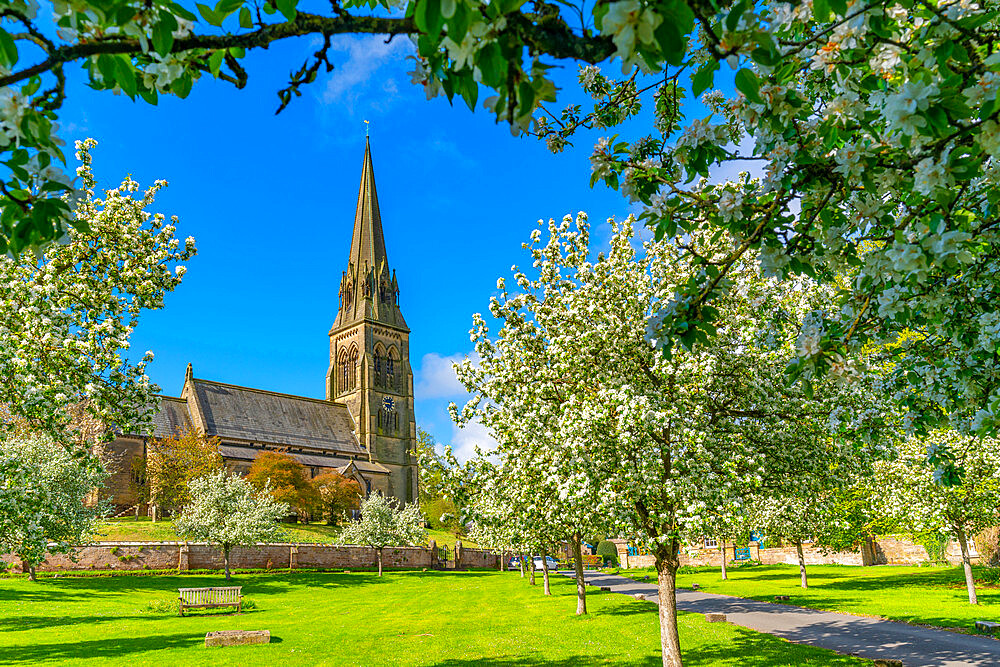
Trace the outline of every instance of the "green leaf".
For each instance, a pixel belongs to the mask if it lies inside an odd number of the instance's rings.
[[[291,21],[296,18],[297,12],[295,8],[298,0],[275,0],[276,7],[287,20]]]
[[[759,81],[755,73],[751,70],[747,68],[741,68],[735,76],[735,82],[736,88],[746,96],[751,102],[758,103],[762,103],[759,93]]]
[[[499,7],[501,14],[507,14],[518,10],[525,4],[526,0],[499,0]]]
[[[829,0],[814,0],[813,7],[813,16],[816,21],[821,23],[828,22],[830,18],[830,4]]]
[[[225,54],[225,50],[215,50],[210,56],[208,62],[210,71],[217,79],[218,77]]]
[[[130,59],[124,56],[120,55],[115,58],[116,81],[123,91],[134,101],[137,92],[137,84],[135,72]]]
[[[178,28],[175,18],[169,12],[160,11],[160,20],[153,26],[152,37],[152,43],[155,50],[158,54],[163,55],[169,54],[172,48],[174,40],[173,33]]]
[[[692,93],[694,97],[698,97],[702,93],[713,85],[714,79],[714,72],[719,69],[719,62],[713,58],[704,63],[695,73],[692,77]]]
[[[107,54],[102,54],[98,56],[97,64],[98,70],[103,80],[104,86],[111,89],[116,81],[116,73],[115,58]]]
[[[245,49],[242,47],[229,47],[228,51],[230,55],[237,59],[241,59],[245,57]]]
[[[200,3],[196,3],[196,6],[202,16],[210,25],[217,26],[221,26],[222,22],[222,18],[212,9],[205,5]]]
[[[475,62],[480,72],[483,84],[495,88],[501,86],[505,78],[506,66],[506,60],[502,57],[500,46],[495,42],[488,42],[476,53]]]
[[[239,22],[241,27],[247,29],[252,29],[253,27],[252,17],[249,9],[245,6],[240,9],[239,18]]]
[[[453,8],[452,16],[447,21],[449,35],[456,43],[461,43],[469,30],[470,22],[470,11],[464,2],[458,2]]]
[[[529,81],[522,81],[518,86],[518,95],[519,99],[518,110],[518,116],[521,117],[531,113],[534,107],[535,99],[535,92]]]
[[[726,21],[726,26],[729,31],[735,30],[746,9],[746,5],[745,0],[742,0],[735,5],[734,6],[727,16]]]
[[[417,5],[414,18],[418,28],[428,35],[433,38],[436,44],[442,28],[444,19],[441,12],[441,5],[440,0],[417,0]]]
[[[5,66],[11,67],[17,63],[19,57],[17,47],[13,39],[9,33],[0,28],[0,58]]]
[[[197,20],[197,16],[186,8],[171,0],[163,0],[160,4],[176,16],[179,16],[193,22]],[[128,8],[134,14],[134,8]]]
[[[171,84],[171,91],[180,98],[183,99],[187,97],[191,90],[193,85],[193,81],[190,75],[186,73]]]
[[[847,0],[829,0],[829,5],[832,11],[841,16],[846,16],[848,9]]]

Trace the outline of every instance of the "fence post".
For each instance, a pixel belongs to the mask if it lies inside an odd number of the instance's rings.
[[[291,545],[290,548],[289,565],[289,569],[292,570],[296,569],[298,566],[298,549],[297,545]]]
[[[438,552],[435,540],[430,540],[428,548],[429,550],[430,561],[429,565],[431,569],[438,569]]]
[[[461,541],[456,541],[455,550],[455,569],[457,570],[462,569],[462,545]]]
[[[178,571],[186,571],[190,569],[189,564],[189,547],[186,541],[180,547],[179,551],[178,566]]]

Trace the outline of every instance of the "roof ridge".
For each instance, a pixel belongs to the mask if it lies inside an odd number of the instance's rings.
[[[346,409],[348,406],[325,399],[320,399],[290,394],[229,383],[218,381],[195,378],[192,378],[192,382],[199,383],[205,383],[224,386],[264,394],[302,400]]]

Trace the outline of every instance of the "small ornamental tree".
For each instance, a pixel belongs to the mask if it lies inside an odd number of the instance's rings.
[[[959,542],[970,604],[978,604],[968,543],[972,536],[987,527],[1000,524],[1000,439],[964,436],[952,430],[940,430],[923,437],[911,438],[901,445],[898,459],[880,465],[878,479],[885,490],[886,510],[914,532],[936,532],[943,535],[954,535]],[[961,483],[952,485],[941,484],[941,476],[927,460],[940,451],[946,451],[953,457],[952,466],[960,473]]]
[[[0,553],[12,553],[21,559],[29,574],[29,579],[35,581],[35,568],[50,553],[68,553],[95,531],[98,519],[106,515],[108,508],[104,503],[85,505],[85,501],[107,476],[96,458],[88,456],[75,456],[46,436],[19,434],[0,440]]]
[[[181,243],[175,236],[176,218],[169,222],[161,215],[148,211],[165,182],[161,180],[139,195],[139,184],[129,178],[100,197],[96,193],[97,181],[92,170],[90,152],[96,141],[77,142],[77,157],[83,164],[76,170],[84,188],[75,206],[76,225],[63,242],[49,245],[39,256],[29,250],[11,255],[0,252],[0,381],[0,402],[5,403],[13,417],[24,418],[32,427],[48,432],[61,442],[72,444],[70,420],[90,418],[136,433],[148,422],[158,389],[144,374],[152,355],[149,351],[134,363],[125,352],[142,312],[162,308],[165,294],[178,286],[186,268],[178,264],[195,255],[194,239]],[[4,215],[16,207],[11,200],[0,197]]]
[[[246,478],[249,483],[259,490],[269,488],[272,496],[276,500],[287,504],[297,512],[300,518],[309,518],[320,502],[320,493],[313,484],[304,466],[292,456],[281,452],[266,451],[259,454],[251,466]]]
[[[274,500],[267,488],[258,491],[240,476],[232,474],[225,470],[220,470],[189,481],[191,499],[174,525],[177,532],[186,538],[203,541],[218,545],[223,552],[226,580],[230,579],[230,552],[234,546],[245,546],[283,538],[284,534],[277,522],[290,512],[287,504]]]
[[[795,544],[800,573],[800,584],[802,588],[808,588],[808,582],[803,543],[814,539],[831,521],[830,499],[827,494],[803,494],[797,495],[773,495],[760,498],[752,504],[749,510],[749,520],[756,531],[766,540],[781,540]]]
[[[410,546],[422,543],[426,538],[426,532],[422,526],[423,516],[417,503],[411,503],[400,507],[395,499],[388,498],[378,491],[374,491],[361,505],[361,516],[359,520],[347,523],[338,540],[343,544],[356,544],[370,547],[375,550],[378,575],[382,576],[383,567],[382,562],[383,549],[388,546]]]
[[[149,502],[154,505],[154,519],[157,510],[161,507],[175,513],[191,501],[189,485],[190,480],[221,470],[224,466],[217,437],[207,437],[200,429],[192,428],[182,433],[150,442],[147,451],[144,470],[134,470],[133,479],[145,482]]]
[[[336,472],[330,472],[319,475],[312,480],[312,484],[318,496],[318,506],[322,515],[330,525],[339,525],[347,511],[359,509],[362,496],[362,492],[357,480],[349,479]]]

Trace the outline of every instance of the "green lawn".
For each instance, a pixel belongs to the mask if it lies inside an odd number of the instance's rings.
[[[102,521],[96,540],[101,541],[178,541],[182,539],[174,530],[172,521],[164,520],[153,522],[144,517],[138,520],[127,517]],[[288,542],[335,543],[340,528],[318,523],[313,524],[283,524],[283,528],[288,535]],[[454,535],[446,532],[428,530],[428,538],[436,541],[438,546],[446,545],[452,549],[457,539]],[[474,543],[467,539],[462,541],[466,546],[475,547]]]
[[[31,665],[42,663],[157,665],[198,664],[227,665],[578,665],[583,664],[660,665],[657,615],[653,604],[610,593],[590,593],[588,617],[575,617],[574,582],[561,576],[553,578],[553,597],[544,597],[539,586],[531,588],[516,573],[480,572],[393,572],[380,579],[371,573],[314,573],[247,575],[234,578],[257,608],[238,616],[225,612],[196,612],[181,619],[175,612],[150,612],[149,601],[173,604],[177,588],[224,584],[222,576],[188,576],[44,577],[34,584],[21,577],[0,579],[0,664]],[[840,656],[822,649],[797,645],[727,624],[706,624],[700,615],[681,616],[681,634],[686,666],[871,665],[866,661]],[[226,629],[269,629],[273,637],[271,645],[204,649],[204,633]]]
[[[798,566],[773,565],[728,569],[729,581],[721,581],[719,567],[696,567],[697,573],[678,573],[678,587],[687,587],[697,582],[703,591],[774,602],[774,595],[790,595],[789,604],[818,609],[872,616],[974,632],[975,620],[1000,621],[1000,592],[995,571],[976,567],[976,578],[988,580],[977,587],[979,607],[968,604],[962,567],[844,566],[807,566],[809,589],[800,588]],[[638,579],[648,575],[653,582],[657,576],[652,568],[622,570],[623,575]]]

